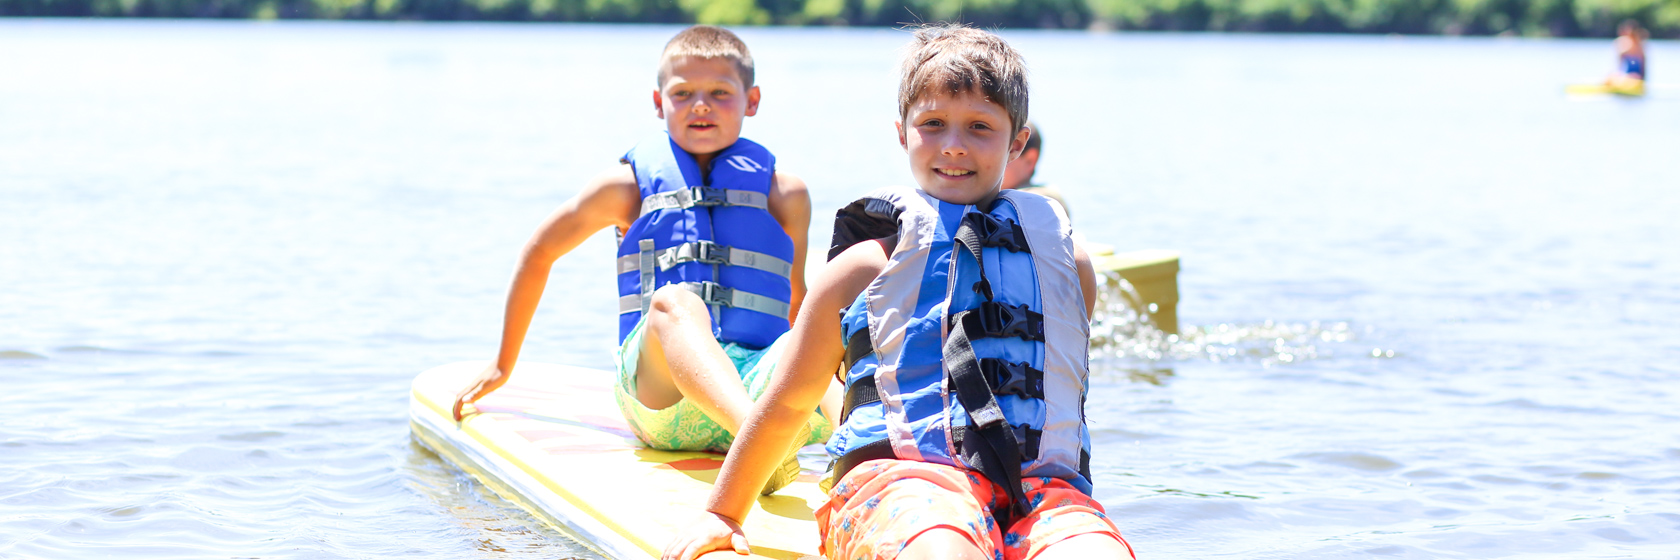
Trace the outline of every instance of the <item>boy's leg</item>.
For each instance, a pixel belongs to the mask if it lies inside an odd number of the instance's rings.
[[[1134,557],[1130,548],[1110,535],[1097,533],[1086,533],[1065,539],[1043,548],[1038,554],[1029,560],[1074,560],[1097,559],[1128,559]]]
[[[957,467],[902,460],[874,460],[859,465],[833,486],[828,499],[816,512],[824,555],[830,558],[860,558],[868,560],[974,558],[990,560],[1003,545],[1002,536],[985,505],[995,497],[992,488]]]
[[[732,362],[712,334],[710,312],[699,297],[688,291],[674,286],[665,286],[654,293],[646,321],[647,330],[642,339],[635,375],[636,399],[649,409],[664,409],[685,399],[731,434],[735,434],[751,409],[752,403]]]
[[[896,557],[897,560],[992,560],[964,534],[948,527],[936,527],[914,536]]]
[[[1136,557],[1099,502],[1062,480],[1048,477],[1030,477],[1022,480],[1027,498],[1036,505],[1028,515],[1013,522],[1003,537],[1003,558],[1007,560],[1065,560],[1099,558],[1123,560]],[[994,508],[1007,506],[1002,501],[993,504]],[[996,495],[1004,495],[999,487]]]

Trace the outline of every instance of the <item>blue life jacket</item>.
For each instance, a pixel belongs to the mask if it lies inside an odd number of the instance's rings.
[[[1089,467],[1090,437],[1082,416],[1087,389],[1089,323],[1066,213],[1047,197],[1005,189],[988,210],[942,202],[919,190],[900,187],[878,190],[839,212],[830,259],[860,240],[898,236],[888,265],[844,313],[846,393],[841,424],[827,448],[835,456],[834,481],[865,460],[887,458],[923,461],[976,469],[1013,494],[1017,508],[1023,508],[1020,480],[1022,476],[1060,477],[1089,495],[1092,491]]]
[[[742,138],[713,158],[710,183],[703,183],[702,172],[694,158],[664,134],[638,144],[621,159],[632,166],[642,198],[641,214],[621,236],[617,264],[620,299],[620,344],[647,311],[654,290],[668,284],[677,284],[701,297],[710,308],[714,336],[722,343],[734,343],[750,348],[764,348],[789,329],[793,243],[780,224],[766,209],[774,172],[774,156],[758,144]]]
[[[1644,64],[1645,62],[1644,57],[1625,54],[1621,56],[1622,68],[1622,73],[1628,75],[1643,79],[1645,73]]]

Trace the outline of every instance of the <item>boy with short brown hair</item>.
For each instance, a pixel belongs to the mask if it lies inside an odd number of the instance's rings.
[[[617,402],[635,435],[657,449],[726,451],[755,400],[766,386],[782,345],[774,344],[786,330],[805,292],[803,273],[811,203],[803,180],[777,170],[770,151],[739,136],[744,118],[756,114],[761,95],[748,47],[727,29],[704,25],[691,27],[672,38],[662,54],[652,99],[656,115],[665,121],[666,131],[642,142],[548,217],[526,246],[509,292],[498,358],[454,402],[454,416],[461,420],[463,407],[502,386],[512,372],[553,262],[602,228],[613,226],[621,237],[616,269],[620,294]],[[833,428],[829,420],[807,413],[800,442],[823,442]],[[792,457],[777,457],[778,473],[763,490],[768,493],[791,481],[799,469]]]
[[[832,559],[999,558],[1123,558],[1132,552],[1091,492],[1090,439],[1083,419],[1090,311],[1095,300],[1095,275],[1059,206],[1042,196],[1000,189],[1004,168],[1028,142],[1025,65],[1015,50],[996,35],[958,25],[934,25],[918,30],[902,65],[898,133],[919,189],[883,188],[839,211],[828,265],[813,283],[770,391],[759,401],[723,465],[706,514],[667,546],[664,558],[689,560],[717,548],[748,549],[738,521],[750,510],[753,489],[770,474],[775,455],[797,437],[801,411],[818,402],[836,370],[846,377],[845,405],[829,450],[835,457],[828,500],[816,512],[823,553]]]

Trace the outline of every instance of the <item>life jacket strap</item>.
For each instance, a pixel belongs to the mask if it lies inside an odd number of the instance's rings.
[[[1029,508],[1021,482],[1022,450],[1013,428],[1007,421],[981,369],[973,348],[969,331],[981,331],[981,316],[972,310],[958,314],[943,346],[946,373],[960,403],[969,414],[970,424],[965,429],[972,430],[974,437],[967,437],[958,448],[966,464],[981,471],[989,479],[1009,491],[1014,517],[1026,516]],[[1000,516],[1000,525],[1010,516]]]
[[[714,282],[684,282],[672,284],[697,294],[707,306],[726,306],[758,312],[782,318],[786,318],[790,308],[789,304],[770,297],[730,288]],[[651,300],[651,292],[645,295],[628,295],[619,298],[619,314],[641,311],[645,311]]]
[[[889,439],[882,439],[869,442],[854,448],[834,459],[829,466],[833,476],[828,478],[837,483],[858,465],[868,461],[882,459],[897,459]],[[1022,454],[1036,458],[1043,433],[1024,424],[1013,427],[1013,431],[1023,443]],[[954,443],[961,449],[966,440],[979,439],[983,437],[970,427],[964,427],[953,432]],[[1089,455],[1082,452],[1081,457],[1082,464],[1081,473],[1088,473]]]
[[[668,209],[686,209],[696,207],[725,206],[745,206],[768,210],[768,198],[766,194],[752,191],[709,187],[702,186],[660,193],[644,197],[640,213],[644,215],[654,211]]]
[[[637,260],[640,272],[639,281],[640,288],[635,307],[645,316],[651,303],[651,296],[656,287],[654,265],[656,261],[655,252],[655,241],[651,239],[643,239],[639,241],[638,252],[635,256]]]
[[[1043,372],[1025,363],[992,358],[981,358],[980,363],[981,372],[988,385],[988,389],[995,395],[1011,395],[1031,399],[1043,399]],[[839,423],[844,423],[849,414],[857,407],[882,401],[874,376],[865,376],[845,387]],[[1035,443],[1031,445],[1023,445],[1023,449],[1032,449],[1031,458],[1037,456]],[[851,356],[853,345],[847,345],[848,360]],[[954,390],[955,379],[948,380]],[[854,334],[853,343],[859,337]]]
[[[1018,227],[1004,228],[996,219],[985,213],[966,214],[953,237],[953,242],[974,258],[980,275],[972,289],[985,299],[978,307],[950,315],[947,334],[942,350],[948,381],[969,417],[969,425],[961,428],[972,433],[957,447],[964,463],[979,470],[988,478],[1009,492],[1012,508],[1007,512],[995,512],[1002,527],[1011,519],[1025,516],[1030,509],[1022,483],[1022,450],[1013,427],[1007,420],[994,395],[994,391],[983,372],[971,341],[978,338],[1016,336],[1029,341],[1043,341],[1043,316],[1025,307],[994,301],[990,282],[985,273],[982,251],[990,243],[1018,243],[1017,251],[1026,248],[1024,234],[1018,239],[1001,233]]]
[[[882,439],[869,442],[855,448],[835,458],[831,463],[832,479],[836,484],[844,478],[853,468],[867,461],[881,459],[897,459],[889,439]]]
[[[853,332],[846,342],[841,371],[849,372],[858,361],[874,352],[872,340],[870,336],[869,329],[865,327]]]
[[[655,258],[659,271],[664,271],[684,263],[695,262],[708,264],[736,266],[764,271],[786,278],[791,278],[792,266],[790,262],[765,253],[735,248],[708,241],[698,241],[679,245],[655,252]],[[619,274],[642,270],[641,255],[633,254],[619,257],[617,262]]]
[[[859,406],[876,403],[882,400],[873,376],[860,377],[856,382],[847,385],[844,392],[840,421],[842,425],[851,412]]]
[[[1042,430],[1034,428],[1027,424],[1011,425],[1011,430],[1019,443],[1018,448],[1024,461],[1029,461],[1037,458],[1042,440]],[[979,437],[978,431],[970,427],[954,431],[952,435],[953,443],[961,450],[966,437]]]

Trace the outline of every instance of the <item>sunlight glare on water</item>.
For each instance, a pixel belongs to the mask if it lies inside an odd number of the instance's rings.
[[[1095,332],[1088,414],[1097,494],[1142,558],[1675,558],[1680,546],[1680,338],[1679,184],[1680,92],[1660,61],[1680,59],[1675,43],[1652,41],[1656,69],[1647,99],[1566,99],[1564,84],[1596,79],[1611,62],[1606,41],[1006,31],[1032,67],[1032,114],[1045,134],[1040,180],[1061,186],[1082,235],[1120,249],[1170,249],[1182,253],[1178,336],[1147,327],[1108,291]],[[0,20],[0,411],[0,558],[590,558],[595,556],[412,442],[407,417],[409,380],[432,365],[492,358],[512,263],[537,223],[637,140],[662,129],[648,102],[658,50],[677,28],[644,26]],[[741,32],[754,51],[765,102],[744,129],[812,187],[818,255],[834,209],[877,186],[910,182],[895,134],[895,59],[906,35],[898,30],[753,28]],[[603,232],[557,263],[522,359],[610,368],[615,341],[611,235]]]

